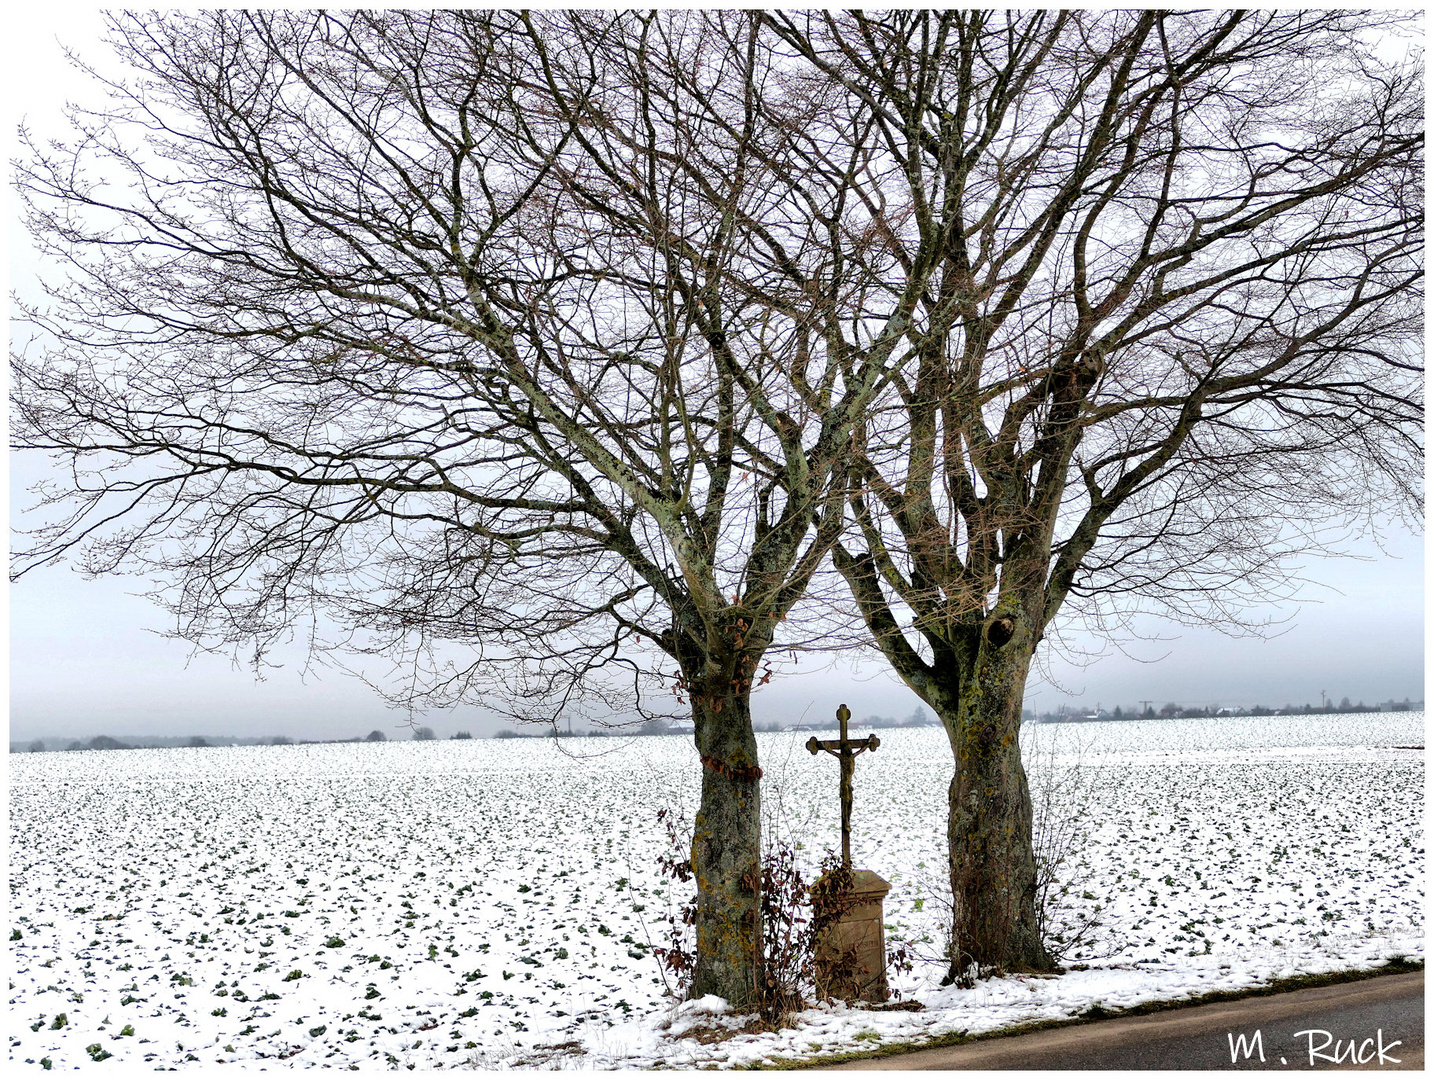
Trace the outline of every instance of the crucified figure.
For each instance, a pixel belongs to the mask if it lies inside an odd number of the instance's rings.
[[[875,734],[856,741],[849,740],[847,726],[851,713],[844,702],[835,713],[839,723],[840,736],[838,740],[819,740],[813,737],[804,745],[814,755],[824,750],[840,760],[840,791],[842,854],[843,868],[849,871],[852,867],[850,847],[850,820],[853,796],[854,759],[856,755],[867,750],[875,751],[881,743]]]

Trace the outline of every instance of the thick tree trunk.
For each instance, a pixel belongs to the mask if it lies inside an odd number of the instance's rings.
[[[928,664],[911,648],[889,612],[870,555],[848,556],[839,548],[834,559],[852,588],[877,641],[907,685],[935,710],[947,732],[956,765],[949,791],[948,844],[954,913],[949,981],[964,980],[970,967],[1008,971],[1049,971],[1055,967],[1039,936],[1032,802],[1020,756],[1019,730],[1026,677],[1044,619],[1045,590],[1012,591],[982,623],[944,624],[935,619],[923,632],[935,655]]]
[[[939,695],[945,708],[934,703],[948,734],[955,759],[955,773],[949,789],[948,839],[954,914],[951,965],[947,981],[963,980],[973,963],[980,969],[1034,972],[1053,970],[1054,965],[1041,940],[1036,909],[1036,869],[1032,833],[1032,802],[1020,755],[1019,734],[1024,689],[1034,645],[1029,634],[1007,619],[994,619],[983,626],[979,638],[957,653],[956,685],[947,684],[952,693]]]
[[[691,862],[698,889],[696,925],[697,951],[690,996],[719,995],[738,1008],[754,1004],[761,978],[760,855],[760,771],[747,691],[729,692],[725,696],[694,694],[695,741],[702,760],[702,786],[691,851]]]

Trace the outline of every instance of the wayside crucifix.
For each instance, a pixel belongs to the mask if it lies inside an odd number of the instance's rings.
[[[856,755],[867,750],[875,751],[881,742],[875,734],[854,742],[848,738],[848,724],[851,714],[844,702],[836,712],[840,736],[838,740],[819,740],[814,736],[804,745],[814,755],[823,750],[837,757],[840,762],[840,792],[842,855],[843,867],[849,871],[852,867],[850,844],[850,821],[853,798],[854,759]]]

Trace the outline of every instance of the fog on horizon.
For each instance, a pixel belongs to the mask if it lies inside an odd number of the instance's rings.
[[[64,566],[22,578],[10,588],[10,739],[152,736],[287,736],[297,739],[344,739],[383,730],[389,738],[410,738],[413,725],[430,725],[441,739],[463,729],[480,738],[508,726],[475,706],[427,712],[414,717],[388,708],[355,678],[330,668],[302,676],[302,652],[294,651],[261,681],[221,656],[191,653],[188,646],[149,631],[164,624],[164,612],[133,594],[142,586],[130,577],[88,582]],[[1025,706],[1041,714],[1062,705],[1127,709],[1145,700],[1188,707],[1304,704],[1346,698],[1367,703],[1424,698],[1422,538],[1397,533],[1387,545],[1389,555],[1370,549],[1371,562],[1326,558],[1310,564],[1306,575],[1322,582],[1301,592],[1318,602],[1281,608],[1290,619],[1282,633],[1266,640],[1228,637],[1210,628],[1189,629],[1147,618],[1144,632],[1169,639],[1128,642],[1082,669],[1056,659],[1048,662],[1049,679],[1037,670],[1028,685]],[[845,702],[858,721],[870,715],[905,717],[922,704],[874,654],[836,656],[829,662],[816,655],[773,659],[774,679],[752,695],[755,722],[793,724],[827,719]],[[1098,648],[1096,639],[1071,636],[1085,648]]]

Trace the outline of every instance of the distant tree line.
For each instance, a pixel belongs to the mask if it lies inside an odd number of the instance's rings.
[[[1065,704],[1050,712],[1034,714],[1027,710],[1026,719],[1047,723],[1076,722],[1083,720],[1120,720],[1232,716],[1310,715],[1421,710],[1424,702],[1406,698],[1366,705],[1362,700],[1352,703],[1346,695],[1338,703],[1286,705],[1276,708],[1260,705],[1225,709],[1216,704],[1190,708],[1169,701],[1156,710],[1152,701],[1129,707],[1118,706],[1110,710]],[[390,741],[384,732],[376,728],[365,736],[326,740],[297,740],[285,735],[259,737],[201,736],[137,737],[124,741],[102,733],[86,741],[75,739],[35,739],[25,743],[10,743],[10,753],[182,747],[200,748],[239,745],[315,745]],[[504,729],[491,736],[496,739],[603,737],[610,735],[692,735],[692,728],[658,720],[646,722],[634,728],[595,729],[577,733],[549,729],[541,733]],[[936,718],[919,706],[905,719],[873,714],[851,725],[851,730],[936,727]],[[835,718],[792,725],[774,721],[753,725],[757,732],[836,729]],[[413,729],[412,741],[435,741],[438,737],[432,727],[424,726]],[[448,740],[471,740],[475,737],[468,730],[458,730]]]
[[[344,739],[310,740],[281,735],[250,737],[224,736],[152,736],[132,737],[122,740],[102,733],[88,740],[56,738],[48,739],[38,738],[25,743],[11,743],[10,753],[38,753],[56,751],[112,750],[183,747],[198,748],[243,745],[310,745],[389,741],[383,730],[375,729],[366,735]],[[412,741],[432,741],[438,738],[432,727],[424,726],[413,729]],[[469,731],[458,731],[449,738],[456,740],[473,739]]]
[[[1167,702],[1157,709],[1151,701],[1127,708],[1118,706],[1108,711],[1098,707],[1092,709],[1083,705],[1062,705],[1053,711],[1034,715],[1035,720],[1048,723],[1071,722],[1086,720],[1115,720],[1189,718],[1233,716],[1311,715],[1405,711],[1423,708],[1423,701],[1412,701],[1407,697],[1401,701],[1390,700],[1370,705],[1361,701],[1352,703],[1346,695],[1337,703],[1327,701],[1318,706],[1308,702],[1301,705],[1288,703],[1277,708],[1258,704],[1247,707],[1221,707],[1218,703],[1202,706],[1186,706],[1173,702]]]
[[[102,733],[87,740],[58,738],[52,739],[38,738],[22,745],[11,743],[10,752],[29,752],[139,749],[143,748],[202,747],[240,745],[287,744],[294,741],[285,736],[254,737],[214,736],[177,736],[133,737],[123,740]]]
[[[504,740],[513,739],[559,738],[586,737],[581,733],[561,731],[551,728],[542,732],[518,731],[504,728],[491,737]],[[585,734],[591,737],[603,737],[609,733],[603,729],[593,729]],[[638,731],[626,733],[630,734],[653,734],[657,732]],[[649,726],[644,723],[643,727]]]
[[[674,735],[690,737],[695,733],[691,724],[674,723],[665,719],[654,719],[633,725],[617,725],[612,728],[592,728],[585,732],[573,733],[549,729],[543,732],[533,732],[505,729],[494,734],[494,739],[630,736],[651,736]],[[937,720],[919,705],[908,717],[900,718],[872,715],[861,721],[852,723],[852,728],[902,728],[936,726]],[[754,731],[766,733],[790,730],[817,730],[836,729],[837,723],[834,717],[810,721],[803,719],[797,722],[769,721],[754,723]]]

